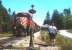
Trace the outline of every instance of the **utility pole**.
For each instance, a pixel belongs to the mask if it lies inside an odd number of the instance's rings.
[[[30,41],[29,46],[29,50],[35,50],[33,44],[33,36],[32,29],[30,29]],[[32,9],[28,10],[30,11],[28,12],[32,14],[31,19],[32,21],[33,14],[37,13],[36,12],[36,10],[34,10],[34,5],[31,5]]]

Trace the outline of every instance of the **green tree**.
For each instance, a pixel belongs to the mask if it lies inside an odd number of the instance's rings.
[[[66,16],[66,28],[68,29],[72,29],[72,16],[68,16],[67,18]]]
[[[64,21],[63,19],[64,27],[66,30],[68,27],[69,18],[71,18],[68,16],[71,16],[71,11],[69,7],[68,9],[64,9],[63,11],[64,15]],[[70,22],[71,22],[71,21],[70,20]]]
[[[9,20],[8,13],[6,9],[2,4],[2,1],[0,0],[0,31],[4,31],[3,32],[7,31],[7,27]]]
[[[46,25],[44,24],[49,24],[50,22],[50,16],[49,12],[47,12],[46,17],[43,24]]]
[[[68,9],[65,9],[63,10],[64,16],[70,16],[71,15],[71,11],[69,7]]]
[[[53,13],[51,22],[54,22],[57,27],[58,27],[58,23],[60,22],[58,22],[60,14],[59,13],[57,9],[55,9]]]
[[[51,21],[54,22],[54,23],[58,29],[63,29],[63,22],[64,16],[63,18],[63,13],[58,13],[60,12],[56,9],[57,10],[54,10]]]
[[[64,23],[63,22],[64,18],[63,13],[59,13],[59,15],[57,19],[57,24],[59,29],[63,29],[64,27]]]

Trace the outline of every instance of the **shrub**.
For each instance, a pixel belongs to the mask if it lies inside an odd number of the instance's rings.
[[[72,39],[70,39],[66,37],[62,36],[59,34],[57,34],[56,39],[56,44],[57,46],[61,46],[62,48],[62,50],[67,50],[65,49],[72,50]],[[49,45],[50,44],[48,32],[45,30],[41,30],[40,34],[41,32],[41,37],[43,41],[44,41]]]

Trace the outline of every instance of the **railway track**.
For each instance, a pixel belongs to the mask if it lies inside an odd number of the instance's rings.
[[[22,39],[23,38],[25,37],[11,37],[6,39],[0,40],[0,47],[6,47],[12,44],[13,43],[14,43]]]
[[[23,37],[25,36],[19,37],[17,37],[13,36],[6,39],[0,40],[0,46],[3,47],[8,47],[13,45],[11,44],[17,44],[18,42],[27,40],[28,42],[30,40],[30,36],[28,34],[27,36]],[[35,32],[34,31],[34,35],[35,37],[39,35],[36,35],[40,33],[38,33],[39,31]],[[36,46],[37,45],[41,45],[42,44],[38,44],[34,42]],[[28,43],[29,45],[29,42]]]

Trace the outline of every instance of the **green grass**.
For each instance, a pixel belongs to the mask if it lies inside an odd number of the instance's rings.
[[[70,39],[66,37],[62,36],[59,34],[57,34],[56,39],[56,44],[57,46],[61,46],[62,48],[62,50],[72,50],[72,39]],[[45,30],[41,30],[41,40],[45,41],[48,45],[50,45],[49,36],[47,31]]]
[[[2,37],[6,37],[14,35],[10,32],[0,32],[0,39]]]
[[[72,29],[68,29],[68,32],[72,33]]]

